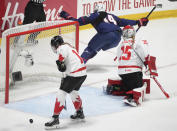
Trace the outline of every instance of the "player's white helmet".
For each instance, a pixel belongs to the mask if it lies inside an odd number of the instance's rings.
[[[135,31],[134,27],[129,25],[128,25],[124,27],[122,33],[122,35],[124,39],[133,38],[134,37],[136,32]]]
[[[58,46],[62,45],[64,42],[62,37],[58,35],[59,36],[54,36],[51,40],[51,44],[50,42],[51,46],[51,47],[54,53],[57,53],[57,50]]]
[[[103,3],[97,3],[94,8],[94,12],[97,12],[106,11],[105,7],[104,7]]]

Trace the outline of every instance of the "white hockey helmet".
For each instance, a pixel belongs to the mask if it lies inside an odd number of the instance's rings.
[[[106,11],[105,7],[104,7],[103,3],[97,3],[94,7],[94,12],[97,12]]]
[[[135,31],[134,27],[129,25],[128,25],[124,27],[122,33],[122,35],[124,39],[133,38],[134,37],[136,32]]]

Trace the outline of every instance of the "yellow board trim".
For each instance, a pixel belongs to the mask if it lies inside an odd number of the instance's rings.
[[[168,10],[166,11],[155,11],[150,15],[149,20],[160,19],[168,18],[173,17],[177,17],[177,10]],[[149,12],[144,13],[134,14],[128,15],[124,15],[118,17],[122,18],[136,20],[141,18],[147,16]],[[94,27],[90,24],[88,25],[80,26],[80,30],[84,30],[87,29],[92,28]]]
[[[155,11],[150,15],[149,20],[160,19],[170,18],[173,17],[177,17],[177,10],[167,10],[165,11]],[[119,16],[120,18],[131,19],[136,20],[143,17],[147,16],[149,12],[145,12],[147,13],[143,13],[135,14],[125,15]],[[90,24],[87,25],[81,26],[80,25],[79,29],[82,30],[93,28],[94,27]],[[1,44],[1,37],[0,39],[0,46]]]

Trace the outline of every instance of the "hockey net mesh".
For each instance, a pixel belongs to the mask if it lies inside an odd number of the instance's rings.
[[[78,26],[77,22],[62,20],[64,21],[52,21],[36,23],[25,25],[20,26],[9,29],[4,32],[2,38],[0,60],[0,103],[17,100],[16,96],[19,92],[17,90],[21,88],[25,88],[25,86],[29,86],[32,82],[34,86],[40,86],[40,83],[48,82],[52,82],[59,83],[62,75],[57,69],[55,62],[57,58],[57,55],[53,53],[51,49],[50,42],[51,38],[57,35],[61,35],[63,37],[64,41],[69,43],[73,46],[78,50]],[[32,66],[26,64],[26,55],[31,55],[34,63]],[[22,80],[18,80],[20,76],[19,73],[22,74]],[[14,77],[12,76],[16,73],[17,76]],[[9,82],[7,83],[7,78]]]

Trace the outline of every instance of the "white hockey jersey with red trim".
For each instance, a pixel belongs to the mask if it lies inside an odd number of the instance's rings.
[[[60,61],[64,61],[65,65],[66,65],[66,69],[65,74],[69,76],[77,77],[86,75],[86,67],[84,63],[82,58],[79,55],[75,49],[73,48],[68,44],[63,44],[65,45],[62,45],[57,48],[58,60]]]
[[[148,57],[148,50],[147,48],[148,44],[146,40],[135,40],[134,44],[132,39],[128,39],[119,44],[117,53],[118,67],[118,74],[124,74],[131,73],[139,71],[142,71],[143,66],[143,62],[144,62],[146,57]],[[135,52],[136,50],[136,54]],[[138,57],[137,55],[138,53]]]

